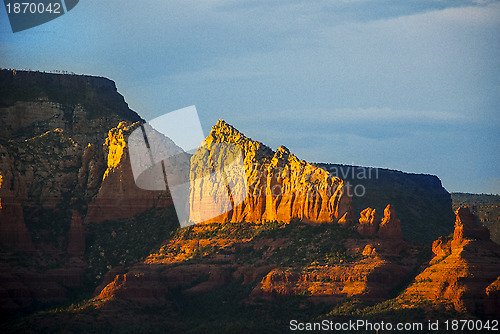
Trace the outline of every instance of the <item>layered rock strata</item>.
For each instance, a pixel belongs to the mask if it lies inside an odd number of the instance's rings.
[[[236,145],[242,151],[248,194],[242,202],[232,209],[211,220],[220,222],[229,221],[233,222],[248,221],[289,221],[296,218],[312,222],[330,222],[346,224],[352,221],[352,203],[348,188],[341,179],[333,176],[324,170],[299,159],[286,148],[282,146],[275,152],[262,144],[246,137],[223,120],[219,120],[206,139],[206,145],[197,150],[191,160],[191,178],[192,182],[190,200],[190,216],[194,221],[201,220],[202,212],[199,207],[206,207],[216,193],[227,192],[228,186],[231,190],[238,189],[238,183],[230,178],[226,182],[204,182],[202,178],[211,172],[210,167],[216,164],[222,165],[218,161],[231,161],[233,157],[221,155],[219,151],[213,150],[219,143]],[[224,208],[208,208],[208,210],[224,212]],[[221,205],[215,201],[212,201],[214,206]]]
[[[139,126],[139,123],[120,122],[117,127],[111,129],[103,146],[106,154],[107,167],[102,178],[97,195],[93,198],[89,204],[85,222],[100,222],[111,219],[125,218],[133,216],[153,207],[167,207],[172,205],[171,195],[166,191],[154,191],[141,189],[136,185],[132,171],[130,160],[129,150],[127,139],[131,132]]]
[[[396,214],[394,207],[388,204],[384,211],[384,217],[381,222],[377,234],[377,236],[383,239],[401,240],[402,236],[401,223],[399,219],[397,219]]]
[[[375,236],[378,232],[380,221],[377,217],[376,210],[371,208],[366,208],[360,213],[359,224],[357,228],[358,232],[363,236]]]
[[[455,230],[453,239],[440,238],[433,245],[433,250],[436,256],[431,262],[431,265],[415,278],[415,282],[399,297],[402,303],[410,307],[421,302],[429,302],[433,304],[447,305],[459,312],[468,312],[488,316],[500,316],[500,304],[498,300],[500,289],[498,282],[500,278],[500,247],[487,238],[487,233],[483,228],[476,225],[475,218],[467,207],[462,207],[456,210]]]

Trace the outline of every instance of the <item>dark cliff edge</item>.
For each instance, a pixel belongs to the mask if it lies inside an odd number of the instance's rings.
[[[102,134],[104,138],[110,128],[117,125],[117,121],[125,120],[133,122],[142,121],[141,116],[129,109],[122,95],[118,93],[115,83],[107,78],[81,75],[58,74],[28,71],[14,71],[2,69],[0,73],[0,107],[3,111],[0,115],[0,137],[8,140],[20,137],[25,139],[33,137],[54,129],[54,126],[61,127],[72,135],[75,118],[82,117],[87,120],[103,119],[107,127]],[[21,103],[57,104],[61,112],[51,114],[39,115],[35,118],[29,117],[22,119],[19,114],[26,113],[20,105]],[[9,115],[12,119],[17,116],[17,120],[8,120]],[[88,129],[97,132],[102,129]]]
[[[453,231],[454,221],[451,196],[442,185],[440,179],[433,175],[407,173],[399,171],[380,168],[334,164],[318,163],[316,165],[345,180],[351,187],[353,195],[353,204],[354,220],[358,219],[361,211],[368,207],[376,209],[377,215],[381,217],[387,204],[393,205],[396,210],[401,221],[403,236],[406,240],[419,243],[432,241],[442,235],[447,235]]]

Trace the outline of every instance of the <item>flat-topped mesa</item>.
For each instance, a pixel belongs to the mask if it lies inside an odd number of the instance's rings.
[[[223,182],[203,182],[201,178],[207,171],[199,167],[207,164],[206,159],[221,161],[231,161],[230,157],[217,155],[213,156],[214,144],[225,144],[234,145],[241,149],[248,192],[243,202],[231,210],[215,218],[208,220],[208,222],[275,221],[290,221],[297,218],[310,222],[326,222],[347,224],[352,221],[352,200],[347,187],[341,179],[334,176],[324,170],[299,159],[285,147],[281,146],[275,152],[266,146],[245,136],[223,120],[219,120],[212,129],[206,140],[206,145],[198,149],[191,159],[191,180],[194,180],[191,190],[190,199],[190,220],[195,221],[199,220],[201,203],[207,203],[209,198],[216,194],[227,191],[227,185]]]

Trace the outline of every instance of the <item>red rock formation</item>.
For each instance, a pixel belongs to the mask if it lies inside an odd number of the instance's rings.
[[[459,312],[469,312],[489,316],[493,315],[499,316],[500,312],[498,276],[500,272],[500,247],[490,240],[485,240],[486,232],[475,225],[475,218],[468,209],[461,207],[456,212],[456,219],[454,237],[451,242],[441,239],[434,243],[436,257],[431,261],[431,265],[415,278],[415,282],[398,298],[405,305],[411,307],[422,302],[427,302],[442,306],[447,304]]]
[[[147,273],[132,271],[122,275],[116,275],[113,281],[110,283],[102,290],[97,298],[103,300],[118,298],[132,301],[141,305],[149,305],[162,304],[166,303],[166,294],[168,290],[167,286],[163,284],[160,279],[160,275],[156,272],[152,271],[148,271]]]
[[[112,299],[119,299],[133,301],[142,305],[164,304],[168,302],[166,294],[170,288],[181,289],[183,294],[199,294],[207,292],[219,287],[227,283],[233,279],[232,274],[234,268],[227,265],[208,265],[204,264],[196,265],[183,265],[172,267],[166,267],[160,273],[157,269],[162,267],[156,266],[146,266],[138,264],[125,273],[115,275],[114,279],[102,288],[95,290],[98,294],[95,300],[100,302]],[[202,280],[193,286],[193,281]]]
[[[432,250],[436,257],[437,258],[441,259],[442,257],[447,256],[451,253],[451,240],[448,240],[446,237],[442,236],[441,237],[434,241],[432,245]]]
[[[103,152],[97,148],[95,144],[89,143],[86,148],[85,148],[81,158],[81,166],[78,172],[78,185],[81,189],[85,189],[85,197],[90,198],[97,194],[97,192],[102,181],[103,174],[106,169],[104,157]]]
[[[455,226],[453,242],[457,243],[461,243],[466,235],[469,238],[476,238],[480,240],[490,240],[490,236],[489,231],[485,226],[479,226],[476,222],[476,218],[470,211],[469,207],[459,207],[456,212],[456,219]]]
[[[400,221],[396,216],[396,213],[393,207],[389,203],[384,211],[384,216],[381,222],[377,235],[383,239],[402,240],[402,233]]]
[[[499,315],[500,313],[500,275],[496,280],[487,287],[485,291],[488,299],[487,308],[487,312],[491,314],[494,314]]]
[[[402,281],[408,273],[411,266],[392,263],[376,252],[372,245],[365,245],[363,253],[367,257],[353,263],[335,265],[331,266],[317,266],[301,270],[294,268],[275,268],[266,275],[252,292],[252,297],[269,297],[281,295],[309,295],[313,300],[334,302],[354,296],[366,300],[380,300],[387,297],[391,289]],[[378,244],[377,249],[384,253],[384,244]]]
[[[209,174],[214,163],[222,161],[233,160],[231,156],[220,156],[218,151],[212,152],[214,147],[222,143],[236,145],[242,152],[248,188],[248,194],[242,203],[232,210],[227,212],[212,220],[216,222],[230,221],[234,222],[247,221],[289,221],[296,218],[312,222],[336,222],[344,224],[352,222],[352,200],[347,188],[343,181],[320,168],[315,167],[308,163],[299,159],[282,146],[275,152],[262,144],[248,138],[220,119],[206,139],[206,146],[200,148],[191,159],[191,177],[192,181],[190,203],[190,216],[192,221],[203,221],[204,212],[200,211],[201,204],[213,201],[215,206],[220,205],[224,207],[208,208],[215,212],[225,212],[225,205],[212,200],[214,194],[227,193],[227,185],[223,182],[205,182],[201,177]],[[233,191],[240,192],[245,191],[238,188],[240,183],[236,182],[229,177],[228,183]]]
[[[378,231],[380,222],[377,217],[376,210],[368,207],[368,208],[364,209],[360,214],[359,222],[359,226],[357,228],[358,232],[363,236],[375,236]]]
[[[137,187],[135,183],[131,167],[126,139],[131,132],[140,124],[136,123],[132,124],[126,122],[122,122],[115,128],[111,129],[104,145],[104,149],[107,156],[107,168],[104,174],[98,193],[88,205],[88,211],[84,222],[101,222],[106,220],[130,217],[154,207],[167,207],[173,204],[168,191],[156,191],[144,190]]]

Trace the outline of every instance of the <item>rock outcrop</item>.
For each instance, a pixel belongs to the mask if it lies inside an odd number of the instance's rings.
[[[402,239],[401,223],[399,219],[397,219],[394,207],[389,203],[384,210],[384,216],[381,221],[377,219],[376,210],[369,207],[364,210],[360,213],[359,223],[357,226],[357,230],[360,235],[367,237],[372,237],[376,236],[382,239],[397,241]]]
[[[361,212],[368,207],[376,209],[380,219],[383,215],[384,209],[389,203],[396,208],[401,224],[404,240],[419,243],[432,242],[442,235],[447,235],[453,231],[455,218],[452,211],[451,195],[443,186],[439,178],[434,175],[416,174],[381,168],[334,164],[314,164],[328,171],[334,176],[339,177],[353,189],[352,203],[354,216],[358,217]]]
[[[117,127],[110,129],[104,145],[104,151],[106,155],[107,167],[105,171],[97,194],[89,204],[85,222],[101,222],[105,220],[129,217],[133,216],[154,207],[167,207],[172,205],[171,195],[166,191],[158,191],[144,190],[137,187],[135,183],[130,161],[129,150],[127,143],[127,138],[130,133],[139,126],[139,123],[134,123],[120,122]]]
[[[469,207],[459,207],[456,212],[456,220],[453,241],[456,247],[463,242],[464,238],[472,238],[482,240],[490,240],[490,236],[488,228],[483,226],[479,226],[476,221],[476,217],[471,213]]]
[[[448,238],[444,236],[441,236],[441,237],[434,241],[432,245],[432,250],[435,256],[435,260],[434,258],[433,261],[438,260],[444,257],[449,255],[451,252],[451,240],[448,240]]]
[[[378,232],[380,221],[377,217],[376,210],[371,208],[366,208],[360,213],[359,224],[357,228],[358,232],[363,236],[367,237],[368,236],[375,236]]]
[[[39,136],[49,131],[59,128],[75,141],[86,146],[88,142],[102,144],[104,137],[110,129],[123,120],[134,122],[141,121],[137,113],[129,109],[122,95],[118,93],[114,82],[106,78],[80,75],[62,75],[36,72],[18,71],[14,75],[12,71],[0,70],[0,83],[2,91],[0,98],[0,139],[12,140],[18,138],[23,140]]]
[[[408,272],[408,267],[393,264],[375,255],[350,265],[308,268],[306,273],[292,268],[277,268],[268,273],[252,293],[252,297],[261,297],[295,295],[310,295],[313,300],[335,302],[351,297],[355,297],[372,301],[387,298],[390,290],[404,279]]]
[[[231,144],[237,146],[242,152],[248,190],[248,194],[244,201],[231,210],[211,220],[220,222],[261,221],[289,221],[295,218],[313,222],[330,222],[346,224],[352,221],[351,197],[347,187],[340,178],[335,177],[324,170],[299,159],[286,148],[282,146],[275,152],[262,144],[246,137],[223,120],[219,120],[206,139],[206,145],[197,150],[191,160],[191,177],[193,181],[191,189],[190,206],[190,216],[193,221],[199,221],[201,213],[199,209],[202,203],[207,203],[213,195],[222,192],[227,192],[228,185],[223,182],[204,183],[202,177],[210,173],[210,166],[215,164],[219,161],[231,161],[233,157],[220,155],[219,151],[212,151],[218,144]],[[229,179],[228,183],[232,185],[233,180]],[[207,160],[213,161],[208,165]]]
[[[167,285],[163,284],[158,273],[148,271],[147,273],[141,272],[131,272],[121,275],[116,275],[113,281],[107,285],[100,293],[97,299],[104,300],[114,299],[116,298],[128,300],[143,305],[149,305],[162,304],[166,303],[166,294],[168,291]]]
[[[166,270],[158,271],[156,266],[146,266],[138,264],[125,273],[115,275],[113,279],[100,290],[94,300],[97,303],[102,303],[112,299],[116,299],[132,301],[141,305],[155,305],[168,303],[167,292],[171,289],[179,289],[185,294],[199,294],[207,292],[219,287],[232,280],[231,272],[234,271],[234,267],[227,265],[208,265],[204,264],[196,265],[185,265],[170,267]]]
[[[377,236],[383,239],[402,240],[402,233],[400,220],[396,218],[396,213],[394,207],[388,204],[384,211],[384,216],[380,224],[379,229],[377,233]]]
[[[434,243],[433,247],[436,257],[431,261],[431,265],[415,278],[415,282],[399,297],[400,301],[408,307],[424,302],[436,305],[437,307],[445,305],[459,312],[468,312],[486,316],[500,316],[500,305],[498,301],[499,287],[498,281],[500,273],[500,246],[485,238],[487,234],[482,228],[476,225],[475,218],[465,206],[456,210],[456,220],[454,236],[452,240],[441,238]]]

